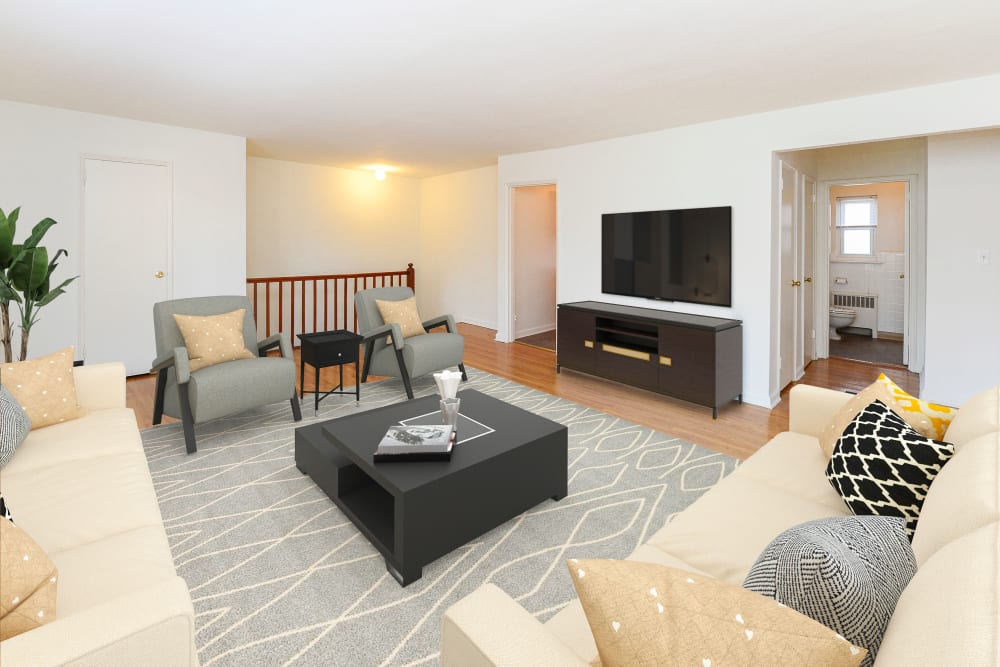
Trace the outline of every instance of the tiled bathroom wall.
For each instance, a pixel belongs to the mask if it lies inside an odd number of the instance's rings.
[[[832,291],[865,294],[873,294],[878,296],[878,331],[902,334],[904,318],[904,292],[905,280],[899,277],[905,273],[905,254],[894,252],[880,252],[877,263],[830,262],[830,286]],[[838,279],[846,281],[842,283]]]

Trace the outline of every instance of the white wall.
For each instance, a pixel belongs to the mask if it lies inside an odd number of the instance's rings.
[[[938,402],[958,406],[975,393],[1000,382],[1000,247],[1000,217],[997,205],[997,187],[1000,182],[1000,130],[987,132],[965,133],[931,137],[928,142],[928,233],[927,356],[922,394]],[[989,251],[988,264],[979,262],[982,251]]]
[[[513,261],[515,288],[515,314],[514,333],[516,338],[553,330],[556,325],[556,190],[554,185],[521,186],[512,190],[513,203],[512,216],[514,225],[513,240],[514,244]]]
[[[421,242],[420,269],[416,274],[421,313],[430,316],[451,312],[457,320],[496,329],[497,233],[497,167],[491,166],[423,179],[421,183],[420,231]]]
[[[252,157],[247,159],[247,241],[246,270],[250,277],[333,274],[401,270],[414,262],[418,287],[423,269],[418,260],[419,250],[420,180],[389,174],[383,182],[376,181],[372,172]]]
[[[58,281],[80,273],[82,246],[81,163],[84,155],[135,159],[171,163],[172,171],[173,266],[168,269],[174,297],[243,293],[245,289],[246,225],[246,153],[245,138],[0,100],[0,207],[6,212],[21,205],[18,241],[42,218],[52,217],[59,223],[47,233],[43,244],[50,248],[66,248],[70,255],[62,260],[55,276]],[[78,280],[69,287],[68,292],[41,311],[40,321],[32,331],[29,354],[36,357],[70,344],[78,345],[82,286]],[[124,253],[145,242],[140,229],[130,238],[106,240]]]
[[[778,401],[776,339],[777,323],[771,321],[772,306],[778,299],[775,244],[777,222],[772,204],[774,151],[810,148],[1000,125],[1000,75],[818,104],[559,149],[504,156],[499,159],[498,226],[498,338],[509,341],[511,329],[509,257],[510,215],[507,190],[510,185],[534,182],[557,182],[559,194],[558,229],[558,302],[588,299],[738,318],[744,321],[744,391],[747,402],[769,406]],[[734,288],[732,308],[660,303],[601,294],[600,286],[600,215],[611,210],[641,210],[726,205],[733,206]],[[927,350],[929,355],[950,355],[950,350]]]

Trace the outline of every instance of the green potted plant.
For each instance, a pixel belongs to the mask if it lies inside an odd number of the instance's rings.
[[[10,312],[10,303],[17,303],[20,311],[21,344],[19,360],[26,360],[31,329],[37,321],[40,309],[65,292],[65,287],[75,280],[75,276],[64,281],[55,288],[51,288],[51,278],[61,256],[69,254],[65,249],[59,249],[50,261],[46,247],[37,245],[56,221],[48,217],[37,223],[23,243],[15,244],[16,225],[20,211],[19,206],[8,215],[0,208],[0,337],[6,362],[13,362],[13,354]]]

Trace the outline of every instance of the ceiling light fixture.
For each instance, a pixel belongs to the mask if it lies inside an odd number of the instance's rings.
[[[386,177],[386,173],[384,169],[380,168],[374,169],[374,176],[377,181],[384,181]]]

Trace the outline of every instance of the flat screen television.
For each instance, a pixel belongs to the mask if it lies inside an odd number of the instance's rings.
[[[718,207],[607,214],[602,215],[602,292],[612,294],[731,307],[732,207]]]

